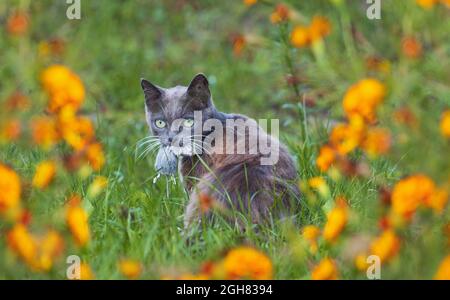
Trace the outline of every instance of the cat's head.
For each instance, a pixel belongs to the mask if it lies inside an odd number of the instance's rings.
[[[192,156],[196,147],[192,141],[195,139],[202,139],[197,135],[202,135],[202,122],[211,117],[215,111],[212,101],[207,78],[202,74],[198,74],[192,80],[189,86],[177,86],[170,88],[163,88],[153,84],[145,79],[141,79],[141,84],[145,97],[145,102],[146,120],[153,135],[157,136],[161,145],[166,147],[176,155]],[[201,112],[202,120],[200,123],[197,117],[194,122],[194,112]]]

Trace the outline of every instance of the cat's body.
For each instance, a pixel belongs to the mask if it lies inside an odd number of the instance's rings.
[[[225,214],[227,219],[239,225],[244,225],[243,219],[237,216],[244,216],[253,223],[261,223],[267,221],[272,217],[279,217],[299,212],[299,191],[296,184],[297,173],[294,162],[285,147],[275,138],[269,135],[253,120],[243,115],[227,114],[217,111],[213,104],[206,77],[200,74],[196,76],[188,87],[179,86],[169,89],[163,89],[143,80],[141,84],[146,97],[146,111],[148,123],[153,133],[159,138],[160,143],[179,157],[179,174],[189,195],[189,201],[185,214],[185,228],[201,220],[200,199],[205,196],[218,203],[230,213]],[[251,137],[257,137],[267,142],[277,155],[273,163],[265,162],[271,154],[260,151],[261,141],[254,143]],[[205,138],[217,136],[211,149],[206,147]],[[241,131],[235,127],[231,127],[229,122],[240,122],[247,126]],[[194,111],[202,113],[200,121],[185,121],[193,118]],[[199,144],[204,142],[200,148],[194,144],[189,147],[186,142],[196,138]],[[206,130],[204,126],[210,120],[216,121],[215,125]],[[179,118],[183,121],[169,129],[168,123],[175,124]],[[178,139],[179,147],[174,147],[174,140]]]

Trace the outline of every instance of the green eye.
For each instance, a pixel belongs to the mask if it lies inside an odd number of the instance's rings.
[[[166,122],[165,122],[162,120],[156,120],[155,123],[156,127],[159,128],[164,128],[166,126]]]
[[[189,128],[193,126],[194,122],[194,120],[192,119],[186,119],[185,121],[184,119],[183,126]]]

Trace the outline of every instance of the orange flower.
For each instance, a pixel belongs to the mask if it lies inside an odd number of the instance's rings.
[[[24,224],[17,223],[7,234],[7,238],[8,246],[18,255],[26,262],[31,263],[33,260],[37,252],[37,246],[32,236],[28,231]]]
[[[377,157],[375,156],[386,154],[390,148],[391,144],[391,138],[389,130],[380,128],[374,128],[368,130],[365,138],[362,144],[362,147],[367,153],[370,157]]]
[[[386,89],[384,85],[376,79],[369,78],[362,80],[350,87],[344,97],[343,104],[344,110],[348,117],[357,116],[363,117],[367,121],[371,123],[375,121],[375,112],[378,105],[383,101],[386,94]]]
[[[386,262],[395,256],[398,252],[400,248],[400,239],[396,235],[394,231],[389,229],[383,232],[380,236],[373,241],[370,247],[371,253],[373,255],[377,255],[380,259],[381,262]]]
[[[438,0],[416,0],[416,3],[420,6],[425,9],[430,9],[436,4],[440,1]]]
[[[319,152],[319,156],[317,158],[316,163],[320,171],[325,172],[328,170],[331,165],[335,160],[336,157],[335,152],[332,147],[328,146],[329,145],[326,145],[322,146]]]
[[[407,106],[403,106],[396,110],[395,111],[393,115],[395,121],[400,124],[404,124],[410,127],[412,127],[416,125],[417,121],[417,119],[414,113]]]
[[[58,127],[64,140],[71,146],[76,150],[81,150],[94,139],[94,127],[90,119],[84,117],[80,117],[76,115],[76,111],[74,107],[70,105],[66,105],[60,109],[58,116]]]
[[[441,118],[440,129],[443,136],[447,138],[450,138],[450,110],[445,110],[447,111],[444,111]]]
[[[236,57],[242,56],[241,55],[242,53],[246,44],[246,40],[244,35],[240,34],[239,34],[232,37],[233,53]]]
[[[258,0],[243,0],[243,3],[247,6],[251,6],[257,3]]]
[[[326,258],[325,257],[312,271],[311,278],[314,280],[334,280],[338,279],[339,275],[339,274],[336,263],[332,259]]]
[[[41,81],[44,88],[47,92],[50,98],[50,100],[48,108],[50,112],[54,113],[66,105],[72,105],[75,109],[79,108],[84,100],[85,94],[84,86],[80,78],[67,67],[60,65],[53,65],[44,70],[41,74]]]
[[[39,56],[44,57],[51,55],[57,56],[62,54],[65,50],[65,46],[66,48],[65,42],[61,39],[57,38],[46,41],[43,41],[39,43],[38,50]]]
[[[326,241],[330,242],[334,242],[343,230],[348,220],[348,209],[344,199],[340,198],[335,201],[337,202],[336,207],[331,210],[327,215],[327,221],[324,227],[323,232],[323,236]]]
[[[102,145],[99,143],[94,143],[87,146],[86,155],[87,159],[91,166],[95,171],[99,171],[103,166],[105,162],[105,157],[103,151]]]
[[[407,219],[409,219],[421,204],[426,203],[431,203],[431,198],[435,190],[435,185],[433,181],[424,175],[419,174],[417,175],[413,175],[403,179],[396,184],[393,188],[391,202],[392,200],[392,208],[395,213]]]
[[[69,206],[67,210],[66,219],[67,224],[78,246],[85,246],[88,242],[90,238],[90,231],[88,221],[88,215],[80,205],[81,199],[75,195],[69,202]]]
[[[274,24],[275,24],[286,21],[290,18],[290,11],[288,7],[286,5],[282,4],[278,4],[275,9],[272,13],[270,17],[270,21]]]
[[[408,37],[403,39],[402,44],[402,51],[405,56],[411,59],[416,59],[422,56],[422,51],[423,53],[421,42],[416,39],[413,37]]]
[[[439,214],[443,212],[446,205],[448,201],[449,195],[446,189],[441,188],[441,189],[437,188],[433,193],[431,197],[427,197],[425,200],[424,205],[428,207],[433,209],[435,212]]]
[[[367,262],[367,255],[365,254],[358,254],[355,258],[354,262],[356,267],[359,271],[366,271],[369,265]]]
[[[310,245],[310,250],[313,254],[317,253],[318,247],[317,242],[317,238],[318,238],[320,234],[320,229],[316,226],[312,225],[308,225],[302,228],[302,236]]]
[[[251,247],[246,246],[242,246],[237,248],[230,250],[225,257],[223,261],[223,266],[226,278],[229,279],[243,279],[266,280],[272,278],[272,264],[270,260],[266,255]]]
[[[365,125],[360,117],[353,117],[350,124],[339,124],[335,126],[330,134],[330,144],[339,154],[344,155],[349,153],[358,147],[361,143],[364,137],[365,131]]]
[[[31,125],[32,129],[32,134],[33,140],[36,144],[40,145],[46,149],[51,147],[59,141],[59,137],[58,133],[56,129],[56,125],[55,121],[51,118],[47,117],[40,117],[33,120]]]
[[[29,24],[29,19],[27,13],[23,11],[16,11],[11,15],[10,15],[7,21],[7,30],[10,34],[18,36],[23,35],[28,30]]]
[[[297,25],[297,27],[296,25],[291,33],[291,37],[290,38],[292,45],[298,48],[303,47],[309,46],[311,42],[310,32],[308,27]]]
[[[0,213],[4,213],[10,210],[18,207],[20,203],[21,187],[20,180],[19,176],[10,168],[0,163]]]
[[[80,266],[80,280],[91,280],[95,279],[94,273],[92,271],[90,267],[87,263],[81,263]]]
[[[6,101],[6,108],[8,111],[12,111],[16,110],[21,111],[28,109],[30,105],[30,101],[29,100],[24,94],[19,91],[15,91],[14,93],[10,95]]]
[[[199,198],[199,204],[201,212],[204,213],[208,212],[213,206],[214,204],[214,199],[207,194],[205,193],[200,193]]]
[[[119,267],[120,271],[123,275],[129,279],[135,279],[139,277],[142,271],[142,267],[140,263],[139,262],[134,260],[124,259],[119,262]]]
[[[0,131],[0,141],[14,141],[18,139],[20,135],[21,131],[21,125],[19,120],[9,120],[4,123]]]
[[[33,186],[39,189],[43,189],[49,185],[54,178],[56,174],[56,165],[54,161],[45,161],[38,164],[36,170],[34,177],[32,182]]]
[[[314,16],[310,26],[309,33],[311,42],[313,43],[324,38],[326,36],[330,34],[331,30],[331,24],[329,20],[325,17],[321,16]]]
[[[390,73],[391,67],[391,63],[386,59],[380,58],[375,56],[371,56],[366,59],[366,65],[368,70],[379,72],[386,74]]]
[[[439,266],[437,271],[434,277],[435,280],[450,280],[450,255],[447,255],[449,256],[445,257]]]

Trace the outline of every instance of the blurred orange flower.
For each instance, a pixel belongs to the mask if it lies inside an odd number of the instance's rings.
[[[335,150],[331,147],[327,145],[325,145],[320,148],[319,155],[316,160],[316,163],[320,171],[325,172],[328,170],[331,165],[335,160],[336,156],[335,154]]]
[[[74,238],[77,245],[82,246],[86,245],[90,239],[90,231],[88,221],[88,216],[84,209],[80,205],[81,199],[77,196],[73,196],[69,202],[69,203],[66,215],[66,221],[69,228]]]
[[[418,174],[410,176],[399,181],[393,188],[391,201],[394,213],[403,217],[409,219],[421,204],[426,203],[431,203],[433,195],[435,191],[435,185],[433,181],[425,175]]]
[[[371,255],[375,255],[379,257],[381,262],[386,262],[395,256],[398,252],[400,248],[400,240],[397,236],[393,230],[390,229],[383,231],[381,235],[373,241],[370,247]]]
[[[247,6],[251,6],[257,3],[258,0],[243,0],[243,3]]]
[[[7,30],[10,34],[18,36],[23,35],[28,30],[29,24],[29,18],[27,13],[23,11],[19,10],[18,10],[14,12],[8,17],[7,24]]]
[[[386,89],[384,85],[379,81],[372,78],[367,78],[369,79],[364,79],[358,82],[349,88],[343,99],[343,106],[345,112],[349,118],[356,115],[362,117],[367,121],[371,123],[375,121],[375,112],[378,105],[383,101],[386,94]]]
[[[394,119],[397,123],[406,125],[410,127],[414,127],[417,123],[417,119],[415,115],[408,106],[403,106],[396,110],[395,110],[393,115]]]
[[[291,33],[291,36],[290,38],[292,45],[298,48],[303,47],[309,46],[311,42],[310,32],[308,27],[297,25],[297,27],[296,25]]]
[[[34,143],[40,145],[44,148],[47,149],[51,147],[58,142],[60,138],[58,133],[56,129],[56,124],[55,120],[49,117],[38,117],[33,120],[31,124],[32,130],[32,135]]]
[[[348,154],[359,146],[363,140],[365,132],[365,124],[363,123],[361,118],[354,117],[349,124],[339,124],[335,126],[332,130],[330,134],[330,144],[339,154],[344,155]]]
[[[302,236],[310,245],[310,252],[314,254],[317,253],[318,249],[317,238],[318,238],[320,234],[320,229],[316,226],[312,225],[308,225],[303,227],[302,232]]]
[[[124,259],[119,262],[119,269],[122,274],[129,279],[136,279],[141,275],[142,269],[142,265],[137,261],[128,259]]]
[[[80,280],[91,280],[95,279],[94,273],[92,271],[91,267],[86,263],[81,263],[80,266]]]
[[[320,40],[331,33],[331,24],[329,20],[325,17],[321,16],[314,16],[310,26],[309,33],[311,42],[313,43],[319,40]]]
[[[7,233],[7,242],[9,247],[20,257],[26,262],[31,264],[32,263],[37,252],[37,246],[32,236],[29,232],[25,225],[18,223]]]
[[[231,38],[233,47],[233,54],[237,57],[241,56],[242,53],[246,44],[246,40],[245,36],[241,34],[236,34],[238,35],[235,35]]]
[[[21,193],[21,188],[20,179],[16,172],[1,163],[0,164],[0,213],[4,213],[19,206]]]
[[[334,242],[343,230],[348,221],[348,208],[346,203],[343,198],[338,198],[336,201],[336,205],[327,215],[327,221],[324,227],[323,232],[323,236],[326,241],[330,242]]]
[[[94,143],[87,146],[86,155],[86,157],[91,166],[95,171],[99,171],[103,166],[105,162],[105,158],[102,146],[100,143]]]
[[[433,209],[435,212],[439,214],[443,212],[446,205],[448,201],[449,195],[448,191],[446,189],[442,188],[436,188],[431,197],[427,197],[425,200],[424,205],[428,207]]]
[[[36,170],[35,174],[32,181],[32,185],[37,188],[42,189],[43,189],[49,185],[54,178],[56,174],[56,163],[53,161],[48,160],[50,161],[44,161],[38,164]]]
[[[228,252],[223,260],[222,265],[225,273],[226,279],[245,279],[264,280],[271,279],[273,270],[272,263],[266,255],[251,247],[246,246],[242,246],[237,248],[233,249]]]
[[[76,150],[81,150],[93,140],[95,135],[94,131],[94,127],[90,119],[80,116],[76,116],[76,111],[74,107],[70,105],[66,105],[59,110],[58,117],[58,128],[61,133],[61,135],[68,145],[72,147]]]
[[[335,261],[329,258],[324,258],[317,266],[316,265],[312,271],[311,278],[314,280],[335,280],[339,278],[339,273]]]
[[[284,4],[279,3],[275,8],[275,9],[270,16],[270,19],[271,23],[275,24],[286,21],[287,20],[290,18],[290,11],[288,7]]]
[[[41,81],[43,86],[50,98],[48,108],[50,112],[54,113],[66,105],[72,105],[76,110],[80,107],[84,100],[85,96],[85,91],[84,86],[80,78],[68,68],[62,65],[53,65],[45,69],[41,74]]]
[[[416,0],[416,3],[423,8],[427,9],[431,9],[433,6],[439,2],[439,0]]]
[[[437,271],[434,277],[435,280],[450,280],[450,255],[447,255],[449,256],[445,257],[439,266]]]
[[[18,139],[21,133],[21,125],[20,121],[16,119],[11,119],[13,120],[8,120],[2,124],[0,125],[2,125],[0,129],[0,142],[7,142],[14,141]]]
[[[28,109],[30,105],[30,102],[27,96],[24,95],[24,94],[17,90],[8,97],[6,101],[5,106],[6,110],[11,111],[22,111]]]
[[[447,111],[444,111],[441,118],[440,129],[443,136],[447,138],[450,138],[450,110],[445,110]]]
[[[423,51],[421,43],[416,38],[412,37],[407,37],[402,40],[402,51],[405,56],[411,59],[416,59],[420,57],[421,56]]]
[[[371,157],[375,157],[379,155],[385,154],[389,151],[391,144],[391,137],[390,133],[388,129],[378,128],[372,128],[367,131],[365,139],[362,143],[362,147],[367,153]]]

